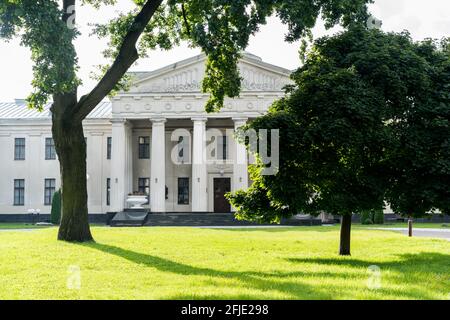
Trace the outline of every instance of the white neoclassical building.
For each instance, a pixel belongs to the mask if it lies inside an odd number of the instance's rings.
[[[217,113],[205,113],[204,107],[209,95],[201,93],[201,83],[205,67],[205,55],[199,55],[151,72],[134,72],[134,81],[130,90],[119,94],[109,101],[100,103],[84,122],[84,128],[87,144],[88,198],[89,213],[95,215],[122,211],[130,206],[130,195],[147,195],[147,202],[143,206],[152,212],[230,212],[231,208],[223,194],[229,191],[248,187],[249,182],[247,170],[248,156],[244,147],[235,142],[232,134],[234,129],[266,112],[273,101],[283,96],[283,87],[290,82],[290,71],[264,62],[259,57],[246,53],[240,61],[239,66],[243,79],[240,97],[226,100],[224,109]],[[49,214],[52,194],[60,186],[59,169],[51,134],[50,104],[41,113],[27,109],[24,100],[11,103],[0,103],[0,217],[15,216],[27,213],[31,209],[39,209],[42,214]]]

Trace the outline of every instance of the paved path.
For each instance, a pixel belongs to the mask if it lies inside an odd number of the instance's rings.
[[[445,239],[449,241],[450,241],[450,229],[443,229],[421,228],[414,228],[413,226],[413,238],[414,236],[421,237],[428,237]],[[393,231],[400,232],[406,235],[408,235],[408,229],[406,228],[370,228],[372,229],[389,231]]]

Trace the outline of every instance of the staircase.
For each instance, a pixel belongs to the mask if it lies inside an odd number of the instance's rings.
[[[123,212],[117,213],[111,221],[111,226],[121,227],[138,226],[182,226],[186,227],[193,226],[262,226],[271,226],[271,224],[262,224],[246,221],[240,221],[235,219],[233,213],[159,213],[155,214],[149,213],[145,210],[139,211],[127,209]],[[313,218],[301,216],[296,216],[289,219],[282,219],[281,224],[279,225],[294,226],[306,226],[321,225],[321,220]]]
[[[137,210],[125,209],[125,211],[116,213],[114,217],[112,219],[110,223],[111,226],[123,227],[138,226],[142,226],[145,224],[148,214],[148,213],[145,209],[139,210]]]
[[[149,214],[146,221],[145,226],[259,226],[263,225],[268,226],[271,224],[260,224],[252,222],[236,220],[233,214],[229,213],[167,213],[165,214]],[[284,219],[281,221],[281,225],[296,226],[317,225],[321,225],[321,219],[299,219],[294,217],[290,219]]]

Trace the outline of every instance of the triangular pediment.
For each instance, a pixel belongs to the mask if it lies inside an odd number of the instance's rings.
[[[133,84],[128,92],[135,93],[200,93],[202,80],[204,76],[206,56],[202,54],[165,67],[151,72],[144,72],[132,73],[133,79]],[[251,54],[245,53],[239,62],[240,75],[243,79],[242,84],[242,91],[281,91],[284,86],[290,82],[289,76],[291,71],[263,62],[260,58]]]

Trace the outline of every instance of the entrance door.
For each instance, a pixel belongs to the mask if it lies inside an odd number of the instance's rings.
[[[227,213],[231,212],[231,206],[227,199],[224,197],[225,193],[230,192],[231,188],[231,179],[229,178],[214,178],[214,212],[221,213]]]

